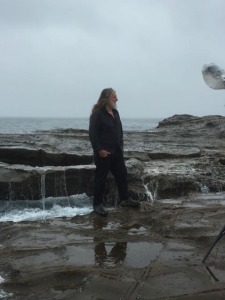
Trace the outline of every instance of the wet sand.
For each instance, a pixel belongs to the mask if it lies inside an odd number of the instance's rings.
[[[140,208],[135,209],[115,207],[109,209],[109,215],[105,218],[96,216],[93,212],[87,215],[70,218],[59,218],[47,221],[12,223],[0,223],[0,276],[6,280],[0,284],[0,295],[4,293],[9,295],[3,299],[44,300],[62,299],[95,300],[170,299],[225,299],[225,236],[220,239],[203,265],[202,260],[225,223],[225,193],[217,194],[203,194],[193,195],[186,198],[157,200],[153,204],[149,202],[143,202]]]

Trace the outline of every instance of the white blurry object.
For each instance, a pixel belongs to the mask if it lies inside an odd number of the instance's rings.
[[[205,83],[211,88],[216,90],[221,89],[225,89],[225,72],[224,70],[219,68],[218,66],[213,63],[206,65],[203,66],[202,73]]]

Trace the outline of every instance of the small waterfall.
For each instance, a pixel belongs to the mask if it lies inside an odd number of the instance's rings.
[[[63,172],[61,172],[59,177],[58,180],[59,191],[61,195],[67,197],[68,199],[68,194],[66,185],[66,181],[65,170],[65,169],[61,171]]]
[[[40,173],[41,177],[41,197],[43,206],[43,210],[46,209],[46,178],[47,172],[49,172],[49,176],[54,177],[54,191],[55,197],[65,197],[66,202],[67,200],[67,205],[70,206],[70,201],[68,195],[66,183],[66,179],[65,168],[59,167],[55,167],[53,168],[39,168],[38,172]],[[48,178],[47,181],[48,183]]]
[[[45,186],[45,182],[46,174],[44,169],[44,172],[41,172],[41,191],[42,205],[44,211],[45,209],[45,195],[46,191]]]
[[[42,167],[41,168],[37,168],[37,170],[41,177],[40,182],[40,189],[42,204],[42,209],[44,210],[46,209],[45,205],[46,207],[46,174],[49,169],[50,168]]]
[[[9,185],[9,202],[11,202],[14,198],[14,193],[12,187],[12,183],[10,180]]]
[[[33,172],[34,179],[38,178],[37,195],[36,199],[16,199],[16,196],[14,192],[14,182],[8,183],[8,195],[7,199],[0,201],[0,223],[9,221],[18,222],[26,220],[32,221],[50,219],[57,217],[70,217],[78,215],[89,214],[92,210],[92,200],[85,194],[78,194],[68,195],[67,184],[66,167],[49,167],[26,167],[25,165],[24,169]],[[0,297],[1,299],[1,292]]]
[[[154,183],[156,182],[149,182],[145,183],[144,178],[142,178],[144,189],[145,187],[145,193],[147,197],[147,200],[153,202],[155,201],[157,197],[158,183],[159,182]]]
[[[146,197],[147,195],[147,200],[150,201],[154,201],[154,197],[151,191],[148,189],[149,183],[148,184],[144,184],[145,191]]]
[[[55,192],[57,196],[64,197],[67,199],[68,203],[68,205],[70,205],[69,200],[67,189],[66,183],[66,179],[65,168],[64,169],[60,169],[60,172],[56,172],[55,175]]]
[[[66,181],[66,177],[65,170],[64,168],[63,177],[63,181],[64,185],[63,183],[64,188],[64,192],[65,196],[66,197],[68,202],[68,206],[70,206],[70,199],[69,201],[70,197],[69,199],[67,190]]]

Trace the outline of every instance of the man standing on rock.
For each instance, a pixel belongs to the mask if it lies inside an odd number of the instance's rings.
[[[94,194],[93,209],[98,215],[107,216],[107,211],[103,204],[103,199],[106,181],[109,170],[115,178],[119,194],[119,204],[122,206],[137,206],[141,203],[128,197],[127,169],[126,168],[123,155],[123,134],[122,125],[119,114],[116,108],[116,103],[118,100],[116,93],[112,88],[106,88],[101,93],[97,102],[93,107],[90,118],[89,131],[89,135],[94,153],[94,160],[96,167],[94,185]]]

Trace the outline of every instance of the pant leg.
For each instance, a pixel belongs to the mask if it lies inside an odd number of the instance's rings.
[[[96,166],[94,184],[94,198],[93,205],[95,206],[103,203],[104,192],[105,190],[105,185],[107,177],[110,167],[110,156],[102,158],[97,155],[95,155],[94,160]]]
[[[113,155],[111,161],[110,170],[115,178],[119,194],[120,200],[120,201],[128,199],[128,189],[127,172],[127,168],[126,168],[124,160],[122,151],[119,151],[114,154]]]

